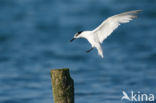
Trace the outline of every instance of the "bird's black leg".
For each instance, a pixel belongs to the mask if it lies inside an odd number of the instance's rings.
[[[94,49],[95,48],[92,48],[86,51],[88,53]]]

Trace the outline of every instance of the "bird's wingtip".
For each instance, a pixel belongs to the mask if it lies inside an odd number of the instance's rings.
[[[143,11],[144,10],[136,10],[136,13],[139,13]]]
[[[133,10],[132,13],[138,14],[139,13],[143,11],[144,10]]]

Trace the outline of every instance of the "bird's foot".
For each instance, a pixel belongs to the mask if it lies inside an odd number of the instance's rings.
[[[94,49],[95,48],[92,48],[86,51],[88,53]]]

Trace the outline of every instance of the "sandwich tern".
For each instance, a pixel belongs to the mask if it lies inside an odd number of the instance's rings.
[[[103,59],[104,55],[103,57],[103,51],[101,45],[106,38],[116,29],[117,29],[118,26],[123,23],[127,23],[134,19],[135,18],[137,18],[137,14],[142,11],[140,10],[133,10],[135,11],[130,11],[121,13],[110,17],[103,21],[98,27],[91,31],[81,31],[76,33],[71,41],[71,42],[76,39],[79,38],[84,38],[88,40],[88,41],[91,45],[91,49],[90,49],[86,51],[87,53],[93,50],[93,48],[96,48],[98,52],[98,53]]]

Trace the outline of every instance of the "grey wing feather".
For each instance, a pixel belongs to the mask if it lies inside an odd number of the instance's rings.
[[[136,18],[138,13],[142,11],[140,10],[134,10],[136,11],[131,11],[122,13],[112,16],[108,18],[104,21],[103,21],[101,25],[100,25],[94,30],[93,31],[96,36],[98,36],[100,44],[101,43],[116,29],[121,23],[127,23],[133,19]]]

